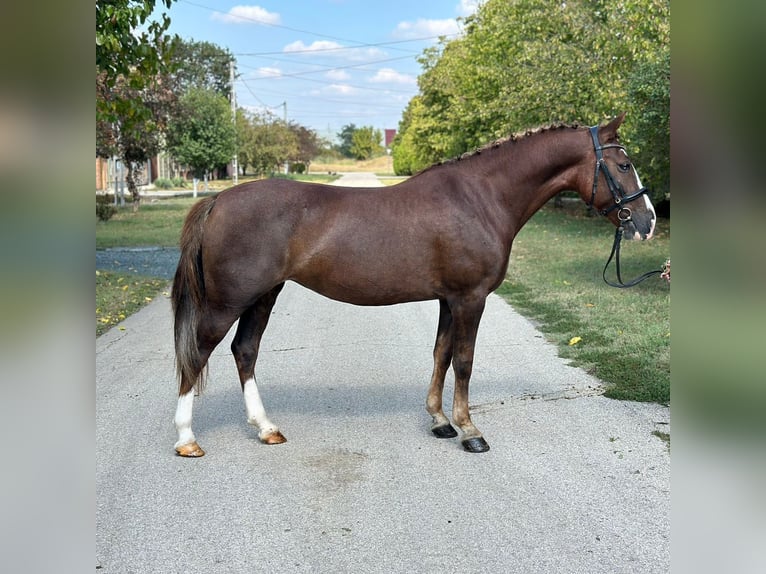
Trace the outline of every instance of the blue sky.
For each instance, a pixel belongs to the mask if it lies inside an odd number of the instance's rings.
[[[387,0],[383,1],[341,0],[264,0],[248,4],[242,1],[176,0],[168,11],[171,21],[170,32],[189,40],[213,42],[235,54],[239,76],[236,86],[237,105],[255,111],[267,110],[282,118],[286,107],[288,119],[315,130],[322,137],[332,138],[345,125],[353,123],[358,127],[369,125],[379,129],[397,128],[403,111],[411,97],[417,93],[417,77],[421,71],[417,58],[427,46],[434,44],[439,35],[460,34],[459,18],[474,12],[478,0]]]

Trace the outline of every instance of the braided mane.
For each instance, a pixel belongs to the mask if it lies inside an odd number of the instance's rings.
[[[522,141],[528,137],[551,131],[566,129],[577,129],[582,126],[578,124],[557,123],[513,133],[509,135],[491,142],[473,150],[464,153],[456,157],[434,163],[434,164],[422,170],[419,173],[444,165],[454,164],[467,159],[481,154],[481,153],[499,148],[509,143],[514,143]]]

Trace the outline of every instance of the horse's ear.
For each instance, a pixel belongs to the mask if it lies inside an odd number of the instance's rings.
[[[623,122],[627,112],[622,112],[607,124],[601,127],[599,131],[600,139],[602,143],[613,143],[618,140],[617,133],[618,128]]]

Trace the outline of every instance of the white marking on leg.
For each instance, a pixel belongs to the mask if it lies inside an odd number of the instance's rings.
[[[254,378],[251,378],[246,381],[243,389],[248,423],[259,428],[259,438],[263,438],[278,431],[278,427],[271,422],[267,416]]]
[[[188,444],[192,443],[196,440],[191,428],[194,394],[194,388],[187,393],[179,396],[174,422],[178,433],[178,440],[175,445],[176,448]]]

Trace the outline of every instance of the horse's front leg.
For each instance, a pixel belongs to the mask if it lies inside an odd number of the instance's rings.
[[[457,436],[457,432],[452,426],[443,411],[443,390],[446,373],[452,360],[453,344],[452,316],[446,301],[440,299],[440,313],[436,339],[433,353],[434,367],[428,392],[426,403],[427,412],[432,416],[431,432],[438,438],[452,438]]]
[[[469,412],[469,384],[472,371],[475,344],[478,328],[485,305],[485,296],[472,300],[458,302],[451,307],[454,324],[453,368],[455,376],[455,390],[453,400],[453,421],[461,429],[463,436],[461,442],[465,450],[471,452],[486,452],[490,447],[472,421]]]
[[[280,284],[262,297],[240,317],[238,327],[231,347],[237,366],[244,396],[248,423],[259,429],[259,439],[266,444],[280,444],[286,442],[286,438],[282,434],[277,426],[268,418],[256,384],[255,373],[255,365],[257,360],[261,339],[277,297],[284,285]]]

